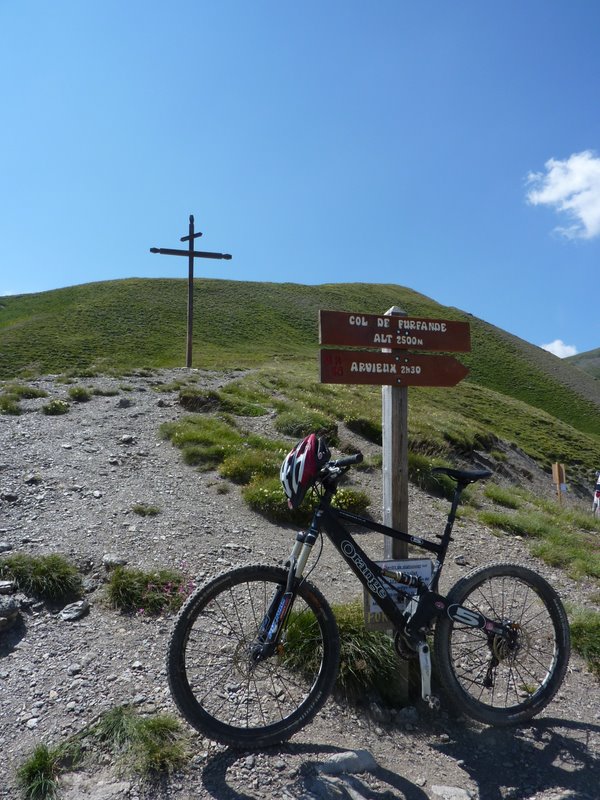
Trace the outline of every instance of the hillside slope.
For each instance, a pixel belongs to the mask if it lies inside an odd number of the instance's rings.
[[[508,396],[546,412],[585,433],[600,437],[600,383],[585,373],[530,344],[456,308],[446,306],[404,287],[385,284],[327,284],[314,286],[286,283],[259,283],[218,280],[196,280],[195,289],[194,366],[208,368],[245,367],[297,359],[314,359],[318,350],[318,309],[333,309],[381,313],[393,305],[401,306],[409,315],[465,320],[471,323],[472,352],[459,357],[471,369],[468,381]],[[36,294],[0,298],[0,379],[11,379],[26,370],[42,373],[56,373],[70,370],[181,366],[184,360],[186,335],[187,282],[183,280],[131,279],[87,284]]]
[[[568,364],[576,367],[584,371],[596,379],[600,379],[600,347],[592,350],[569,357],[564,360],[569,363]]]

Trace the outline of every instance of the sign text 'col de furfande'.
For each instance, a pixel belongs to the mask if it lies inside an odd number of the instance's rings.
[[[320,343],[335,346],[349,346],[373,348],[383,348],[453,352],[469,352],[471,348],[469,323],[465,322],[403,316],[377,315],[320,310]]]

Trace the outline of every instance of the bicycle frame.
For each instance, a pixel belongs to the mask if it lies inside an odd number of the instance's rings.
[[[492,635],[508,636],[510,631],[502,621],[489,619],[478,612],[450,602],[436,591],[448,547],[452,539],[451,535],[463,486],[459,484],[455,491],[444,532],[439,543],[402,532],[369,519],[331,506],[331,500],[335,493],[335,485],[327,487],[315,511],[309,530],[298,534],[289,560],[290,572],[297,579],[301,579],[310,552],[322,529],[358,579],[377,603],[397,631],[405,631],[416,651],[424,639],[424,632],[435,618],[447,614],[451,619],[474,628],[480,628]],[[415,597],[410,600],[406,609],[400,609],[393,595],[398,592],[398,588],[390,588],[384,569],[367,555],[340,520],[346,520],[369,530],[386,535],[432,553],[436,556],[431,580],[427,583],[421,579],[399,573],[391,580],[398,580],[417,589]]]

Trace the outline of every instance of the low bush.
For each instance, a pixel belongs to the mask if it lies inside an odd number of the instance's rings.
[[[515,496],[513,492],[505,488],[493,483],[489,483],[485,486],[484,495],[498,505],[511,509],[518,509],[522,504],[521,500]]]
[[[90,730],[88,735],[108,749],[111,755],[129,764],[132,769],[145,776],[155,773],[169,773],[184,766],[188,758],[187,740],[177,719],[169,715],[142,717],[130,706],[126,705],[117,707],[104,714]]]
[[[336,445],[338,441],[338,431],[337,424],[331,418],[312,410],[304,408],[293,408],[281,412],[276,416],[275,427],[278,432],[298,440],[302,439],[311,433],[315,433],[320,436],[324,436],[330,445]]]
[[[83,593],[82,580],[77,568],[61,555],[53,554],[38,557],[25,554],[16,553],[7,556],[0,560],[0,574],[2,578],[15,581],[20,591],[28,595],[51,602],[67,601],[81,597]]]
[[[455,481],[443,474],[436,474],[431,471],[435,466],[446,466],[448,465],[438,459],[433,459],[421,453],[409,451],[408,456],[408,476],[410,481],[421,489],[439,497],[443,497],[449,500],[453,498],[456,485]],[[468,497],[468,491],[464,491],[462,497],[464,502]]]
[[[92,392],[85,387],[77,386],[72,386],[68,391],[69,397],[76,402],[82,403],[90,401],[92,397]]]
[[[278,474],[283,454],[270,453],[257,449],[247,449],[230,455],[225,458],[219,468],[219,473],[224,477],[238,484],[248,484],[258,476],[265,477],[273,477]]]
[[[265,415],[268,411],[263,405],[229,393],[212,390],[203,390],[187,386],[179,391],[179,403],[187,410],[191,412],[211,412],[220,411],[241,416],[248,416],[253,417]]]
[[[309,494],[304,500],[302,506],[297,509],[290,509],[279,478],[258,478],[254,480],[242,490],[243,497],[251,508],[274,522],[304,525],[310,522],[315,505],[315,497]],[[333,499],[333,505],[356,514],[363,514],[370,505],[370,498],[366,493],[349,488],[340,488]]]
[[[158,615],[164,613],[178,610],[195,587],[194,582],[188,577],[179,572],[168,569],[162,569],[154,571],[145,571],[118,566],[111,574],[106,589],[109,602],[116,608],[124,612],[134,612],[139,614]]]
[[[59,399],[55,399],[46,404],[42,406],[42,411],[45,415],[52,416],[60,415],[68,413],[70,407],[68,402]]]
[[[17,770],[17,780],[25,800],[51,800],[57,796],[59,775],[62,771],[62,760],[63,754],[60,748],[50,749],[46,744],[39,744],[32,753]]]
[[[365,628],[363,607],[360,600],[350,604],[333,606],[340,634],[340,662],[336,685],[337,690],[348,702],[357,703],[375,692],[388,704],[394,705],[403,701],[398,689],[401,685],[400,665],[393,641],[387,634],[379,631],[370,631]],[[313,642],[318,634],[313,629],[317,624],[313,616],[291,612],[286,634],[286,662],[292,669],[312,675],[316,666]]]
[[[382,445],[382,427],[381,422],[375,422],[368,418],[357,416],[349,416],[343,420],[347,427],[352,431],[369,441],[378,445]]]
[[[600,613],[587,609],[581,609],[574,612],[572,618],[570,625],[571,635],[573,648],[585,659],[590,669],[596,676],[600,678]]]
[[[44,398],[48,396],[48,393],[44,390],[24,384],[8,384],[4,387],[4,391],[8,394],[21,399],[29,399]]]
[[[160,510],[157,506],[140,503],[136,504],[132,507],[132,511],[140,516],[144,517],[149,516],[155,516],[159,514]]]
[[[0,396],[0,414],[16,416],[20,415],[22,413],[22,409],[19,404],[18,398],[15,395],[5,394]]]

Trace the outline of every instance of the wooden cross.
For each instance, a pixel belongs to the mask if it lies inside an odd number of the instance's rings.
[[[194,250],[194,239],[202,236],[202,232],[194,232],[194,215],[189,215],[189,232],[187,236],[181,237],[180,241],[184,242],[188,241],[188,249],[184,250],[165,248],[150,248],[150,253],[180,256],[188,256],[188,306],[187,329],[187,350],[186,365],[188,369],[192,366],[192,343],[193,321],[193,293],[194,259],[199,258],[222,259],[231,260],[232,256],[228,254],[200,251]]]

